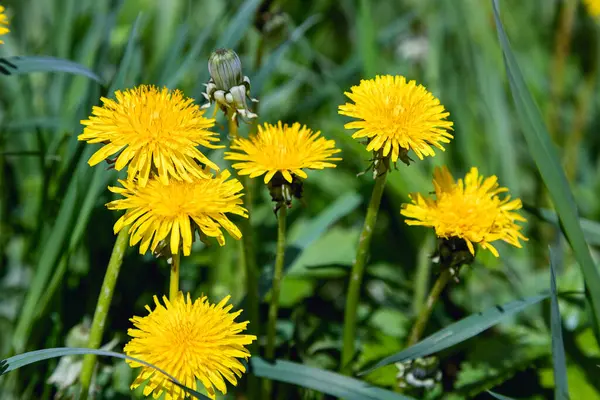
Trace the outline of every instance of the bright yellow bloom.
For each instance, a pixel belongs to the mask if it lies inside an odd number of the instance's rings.
[[[112,210],[128,210],[114,225],[115,234],[129,225],[130,245],[133,246],[140,242],[140,254],[144,254],[149,248],[154,251],[161,240],[168,240],[172,254],[178,254],[181,239],[184,255],[190,255],[195,226],[208,237],[215,237],[220,245],[224,245],[225,241],[221,226],[235,239],[240,239],[242,235],[240,231],[228,218],[225,214],[230,212],[247,218],[246,210],[242,207],[242,184],[236,179],[227,180],[230,176],[229,171],[224,171],[215,177],[194,179],[190,182],[182,181],[171,181],[167,185],[156,178],[150,179],[145,187],[133,181],[118,180],[123,187],[108,187],[112,192],[120,194],[125,198],[109,202],[106,206]]]
[[[357,138],[368,138],[367,151],[382,151],[382,155],[386,157],[391,153],[391,160],[395,163],[403,151],[413,150],[419,158],[436,155],[432,146],[444,151],[443,143],[449,143],[453,136],[446,130],[452,130],[453,122],[444,120],[449,114],[435,97],[421,85],[417,85],[414,80],[408,82],[404,76],[387,76],[378,76],[373,80],[361,80],[360,85],[351,87],[351,92],[345,92],[346,96],[354,102],[339,106],[339,113],[359,120],[345,124],[345,129],[360,129],[351,136]]]
[[[164,307],[154,295],[155,310],[146,305],[149,315],[142,317],[134,316],[131,320],[136,328],[127,330],[132,339],[124,346],[124,351],[127,355],[149,363],[165,371],[189,388],[196,389],[198,379],[203,384],[211,398],[215,400],[215,388],[224,394],[228,391],[224,378],[233,385],[237,385],[237,380],[245,371],[245,367],[237,358],[249,359],[250,354],[244,346],[256,341],[256,336],[239,334],[246,329],[248,322],[234,322],[241,311],[230,313],[233,305],[226,305],[230,296],[225,297],[220,303],[211,305],[205,296],[198,299],[192,303],[189,292],[186,297],[180,291],[177,298],[171,302],[163,296]],[[142,367],[142,370],[131,386],[133,390],[149,379],[142,393],[147,396],[153,393],[153,397],[158,398],[164,391],[166,400],[184,399],[188,396],[180,387],[174,384],[163,374],[151,368],[132,361],[127,361],[132,368]]]
[[[471,253],[474,254],[473,242],[479,244],[482,248],[490,250],[497,258],[499,254],[491,242],[498,240],[502,240],[514,246],[521,248],[520,239],[527,240],[520,231],[521,227],[514,222],[519,221],[523,222],[527,220],[515,212],[523,207],[520,199],[510,200],[510,195],[501,200],[497,195],[509,190],[499,186],[496,176],[485,178],[479,174],[477,168],[473,167],[464,179],[459,179],[455,182],[447,167],[435,169],[433,182],[435,189],[435,198],[425,197],[418,193],[409,195],[413,204],[404,204],[400,214],[412,219],[405,220],[408,225],[420,225],[434,228],[437,236],[443,238],[457,237],[464,239]]]
[[[593,17],[600,17],[600,0],[584,0],[588,13]]]
[[[277,125],[264,124],[264,126],[258,126],[258,133],[248,139],[238,138],[233,141],[231,149],[239,152],[225,152],[225,159],[241,161],[232,165],[242,175],[249,175],[252,179],[265,173],[264,182],[268,183],[276,173],[280,173],[288,182],[292,183],[292,174],[304,179],[308,177],[303,169],[322,169],[337,166],[330,161],[338,161],[342,158],[332,158],[331,156],[342,151],[335,148],[334,140],[328,140],[321,136],[320,131],[314,132],[305,126],[295,123],[290,126],[284,125],[279,121]]]
[[[199,145],[210,148],[223,147],[211,144],[218,140],[217,134],[208,130],[215,124],[215,119],[208,119],[203,116],[204,112],[189,98],[185,98],[180,90],[170,91],[166,88],[160,90],[154,86],[142,85],[132,89],[115,92],[116,100],[101,98],[103,107],[93,107],[92,116],[87,120],[80,121],[86,126],[83,133],[77,137],[90,143],[106,143],[87,161],[92,166],[119,152],[114,168],[120,170],[129,164],[127,172],[130,180],[137,177],[139,183],[142,187],[147,183],[152,168],[157,173],[160,180],[165,184],[169,182],[169,177],[190,182],[195,178],[208,177],[200,163],[216,170],[220,169],[197,149]]]
[[[7,28],[9,24],[8,21],[7,17],[5,13],[5,7],[4,7],[0,5],[0,36],[6,34],[11,31]],[[1,44],[5,43],[1,40],[0,41],[0,45]]]

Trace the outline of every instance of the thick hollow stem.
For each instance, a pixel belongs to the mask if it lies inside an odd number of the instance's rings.
[[[343,340],[341,367],[343,373],[349,374],[351,370],[351,360],[353,359],[355,351],[355,338],[357,311],[359,301],[361,285],[372,236],[376,221],[379,208],[385,185],[387,173],[384,173],[375,179],[375,183],[362,230],[359,240],[356,256],[351,272],[346,302],[344,317]]]
[[[98,298],[87,345],[88,348],[96,349],[100,347],[105,326],[106,319],[111,303],[116,282],[119,274],[123,259],[124,254],[128,246],[128,233],[129,227],[123,227],[119,233],[116,239]],[[87,398],[96,360],[96,355],[85,355],[80,377],[81,387],[81,392],[80,399],[85,400]]]
[[[268,314],[267,337],[266,358],[271,361],[275,355],[276,327],[276,323],[279,305],[279,301],[284,262],[286,226],[286,213],[287,209],[284,204],[279,210],[278,215],[278,225],[277,248],[273,277],[270,304]]]
[[[170,275],[169,298],[172,303],[176,298],[179,291],[180,262],[180,254],[178,253],[172,255],[172,259],[171,266]]]
[[[417,343],[419,340],[426,326],[433,309],[443,290],[451,278],[451,273],[449,268],[444,268],[440,274],[429,294],[426,301],[421,310],[415,322],[411,331],[407,345],[409,347]]]

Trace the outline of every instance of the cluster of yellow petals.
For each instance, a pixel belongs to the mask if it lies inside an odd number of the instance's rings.
[[[140,242],[140,254],[145,253],[148,249],[155,250],[161,240],[169,239],[171,252],[177,255],[181,242],[184,256],[190,254],[194,233],[194,227],[198,227],[203,234],[216,238],[220,245],[224,245],[225,241],[221,226],[235,239],[241,239],[241,231],[227,218],[226,213],[233,213],[247,218],[246,210],[242,206],[242,184],[236,179],[229,179],[230,175],[229,171],[224,171],[215,177],[195,178],[190,182],[184,181],[172,181],[165,183],[157,178],[151,178],[145,186],[140,185],[135,181],[119,181],[123,187],[109,187],[110,190],[125,197],[106,204],[110,210],[128,210],[114,225],[115,234],[122,229],[129,229],[131,246]]]
[[[231,152],[225,153],[225,159],[240,161],[231,165],[241,175],[248,175],[253,178],[264,174],[264,182],[268,183],[276,173],[280,173],[288,182],[292,183],[292,174],[303,179],[307,178],[307,173],[302,169],[323,169],[328,167],[333,168],[337,165],[331,163],[342,159],[331,157],[341,151],[335,147],[335,141],[324,139],[319,131],[315,132],[303,125],[295,123],[290,126],[279,121],[276,126],[266,123],[262,126],[258,126],[258,133],[248,139],[242,138],[236,138],[231,145]]]
[[[409,195],[412,203],[403,205],[401,214],[409,218],[405,221],[409,225],[420,225],[434,228],[437,236],[443,238],[457,237],[465,240],[471,253],[474,254],[474,243],[490,251],[498,258],[499,253],[491,243],[499,239],[517,247],[521,247],[519,240],[527,240],[520,231],[521,227],[515,222],[527,220],[515,212],[523,207],[520,199],[511,200],[509,195],[501,199],[498,195],[509,190],[499,186],[496,176],[484,178],[474,166],[467,174],[464,179],[455,180],[446,167],[435,169],[433,182],[435,190],[435,197],[424,196],[418,193]]]
[[[5,13],[5,7],[4,7],[0,5],[0,36],[8,33],[11,31],[8,29],[8,25],[9,25],[7,16]],[[1,44],[5,43],[1,40],[0,41],[0,45]]]
[[[153,170],[165,185],[172,178],[179,181],[184,180],[190,182],[195,178],[208,177],[201,164],[218,171],[218,166],[207,158],[197,147],[219,148],[211,142],[218,142],[218,136],[208,129],[214,125],[215,120],[203,117],[204,111],[189,98],[185,98],[180,90],[169,91],[166,87],[160,90],[154,86],[142,85],[133,89],[115,92],[115,100],[102,97],[103,107],[94,107],[88,120],[80,121],[85,127],[84,132],[77,138],[91,143],[105,143],[87,162],[93,166],[118,153],[115,163],[115,169],[120,170],[127,166],[128,180],[136,178],[141,186],[145,186]]]
[[[237,385],[237,380],[245,371],[245,367],[237,358],[246,359],[251,355],[244,346],[256,341],[256,336],[240,334],[246,329],[248,322],[234,322],[242,311],[230,312],[233,305],[228,305],[229,295],[217,304],[210,304],[205,296],[192,302],[190,295],[185,296],[180,292],[175,299],[170,301],[163,296],[163,304],[154,296],[155,310],[146,305],[149,315],[130,319],[136,327],[127,331],[132,338],[123,349],[127,355],[151,364],[170,374],[182,384],[190,388],[196,388],[198,379],[206,389],[210,398],[216,399],[215,388],[225,395],[227,391],[225,380],[233,385]],[[142,393],[147,396],[152,394],[156,399],[165,392],[165,400],[177,400],[188,397],[187,393],[159,371],[136,362],[127,360],[131,367],[143,367],[130,388],[134,389],[147,381]]]
[[[587,10],[590,15],[595,18],[600,17],[600,0],[584,0]]]
[[[447,131],[452,129],[453,123],[445,118],[449,116],[441,102],[421,85],[417,85],[415,81],[408,81],[402,76],[391,76],[387,75],[368,80],[362,80],[358,86],[353,86],[350,92],[345,92],[346,96],[354,102],[339,106],[339,113],[359,120],[345,124],[346,129],[359,129],[353,134],[353,138],[368,138],[367,151],[377,151],[381,150],[384,157],[391,155],[391,160],[395,163],[400,156],[402,149],[413,150],[419,159],[435,155],[433,147],[444,150],[443,143],[449,143],[453,136]]]

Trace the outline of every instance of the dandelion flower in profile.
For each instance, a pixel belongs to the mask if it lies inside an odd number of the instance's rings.
[[[8,19],[5,13],[5,7],[4,7],[0,5],[0,36],[6,34],[11,31],[8,28],[9,22],[8,24]],[[5,43],[1,40],[0,39],[0,44],[1,44]]]
[[[128,330],[128,335],[133,338],[124,346],[124,351],[127,355],[149,363],[163,370],[189,388],[196,389],[198,380],[202,383],[211,398],[215,399],[215,388],[226,395],[227,389],[225,380],[234,385],[245,370],[244,366],[237,358],[249,359],[250,353],[244,346],[256,341],[256,336],[240,334],[246,329],[248,322],[234,322],[242,311],[230,312],[233,306],[227,305],[230,295],[217,304],[210,304],[205,296],[192,302],[189,293],[185,296],[180,292],[172,302],[163,296],[163,304],[154,296],[155,309],[146,306],[149,314],[143,317],[134,316],[131,320],[135,327]],[[133,390],[148,380],[143,390],[144,395],[157,398],[164,393],[167,400],[176,400],[188,397],[187,393],[170,381],[168,377],[152,368],[127,360],[128,364],[133,368],[142,367],[142,370],[131,386]]]
[[[219,140],[216,134],[208,130],[216,121],[203,117],[204,111],[189,98],[185,98],[180,90],[169,91],[166,87],[161,90],[153,86],[142,85],[132,89],[114,92],[116,100],[102,98],[103,106],[94,108],[88,120],[80,121],[85,126],[84,131],[77,139],[91,143],[104,143],[103,147],[93,154],[88,163],[93,166],[113,155],[119,153],[115,161],[115,169],[120,170],[128,165],[128,180],[136,178],[142,187],[148,182],[152,168],[156,172],[162,183],[168,183],[170,177],[180,181],[192,182],[194,178],[208,177],[202,164],[218,171],[217,165],[210,161],[196,146],[202,146],[210,148],[222,147],[211,143]]]
[[[367,150],[380,152],[383,157],[389,157],[395,162],[399,158],[408,165],[409,159],[406,153],[412,149],[419,159],[435,155],[433,147],[444,150],[443,143],[449,143],[453,135],[447,131],[452,130],[453,123],[445,119],[450,115],[436,98],[421,85],[417,85],[414,80],[407,82],[406,77],[385,75],[368,80],[362,80],[358,86],[354,86],[345,95],[354,102],[339,106],[339,113],[358,120],[345,124],[345,129],[357,129],[352,138],[368,138]]]
[[[587,10],[590,15],[595,18],[600,17],[600,0],[584,0]]]
[[[410,195],[411,204],[404,204],[400,214],[410,218],[405,221],[409,225],[420,225],[434,228],[437,236],[444,239],[457,238],[463,239],[466,243],[470,253],[474,255],[474,243],[491,252],[498,258],[498,253],[492,242],[502,240],[514,246],[521,248],[520,240],[527,240],[520,231],[521,227],[515,222],[526,222],[525,218],[515,212],[523,207],[520,199],[511,199],[508,195],[501,199],[498,195],[509,190],[499,186],[496,175],[485,178],[479,174],[477,168],[473,167],[466,175],[464,179],[455,180],[446,167],[435,169],[433,182],[435,190],[435,198],[424,196],[418,193]]]
[[[268,184],[275,174],[280,173],[288,183],[292,183],[293,175],[306,180],[307,175],[304,169],[322,169],[337,166],[331,162],[342,160],[331,156],[342,151],[336,148],[334,140],[328,140],[321,136],[320,131],[314,132],[305,126],[295,123],[290,126],[279,121],[276,126],[266,123],[262,126],[258,126],[258,133],[248,139],[242,138],[235,139],[231,146],[232,152],[226,152],[225,159],[240,161],[231,165],[242,175],[248,175],[252,178],[265,174],[264,182]]]
[[[184,255],[190,254],[195,228],[208,237],[215,237],[220,245],[224,245],[225,241],[221,227],[236,239],[241,239],[241,231],[227,218],[226,213],[233,213],[247,218],[246,210],[242,207],[242,184],[236,179],[228,179],[231,175],[227,170],[212,178],[194,178],[191,182],[183,181],[170,181],[167,185],[157,178],[150,179],[146,185],[142,186],[135,181],[118,180],[123,187],[108,187],[113,192],[125,197],[108,203],[107,207],[112,210],[128,210],[114,225],[115,234],[122,229],[129,229],[131,247],[140,242],[140,254],[144,254],[149,249],[155,251],[160,242],[164,240],[169,243],[172,254],[177,254],[181,243]]]

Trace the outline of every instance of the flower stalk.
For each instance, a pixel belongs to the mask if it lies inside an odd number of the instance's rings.
[[[171,262],[170,277],[169,296],[169,300],[173,302],[175,301],[178,295],[179,291],[180,263],[180,256],[179,252],[172,255]]]
[[[421,309],[419,314],[411,330],[407,344],[407,348],[418,342],[428,322],[434,307],[447,284],[450,280],[452,273],[450,268],[443,268],[430,292],[424,305]]]
[[[118,233],[111,255],[103,282],[101,288],[96,307],[93,319],[88,342],[87,347],[93,349],[98,349],[101,343],[107,315],[111,304],[115,286],[120,270],[125,252],[128,246],[128,241],[129,237],[128,233],[129,229],[125,228]],[[80,399],[86,400],[88,395],[94,369],[96,359],[95,355],[87,354],[84,359],[80,377],[81,387]]]
[[[357,311],[360,294],[360,290],[364,273],[367,258],[380,204],[384,189],[387,176],[387,171],[376,177],[370,202],[367,211],[362,231],[359,240],[356,256],[352,267],[345,308],[343,334],[343,342],[341,366],[341,372],[349,374],[351,370],[350,363],[354,357],[355,349],[356,325]]]

